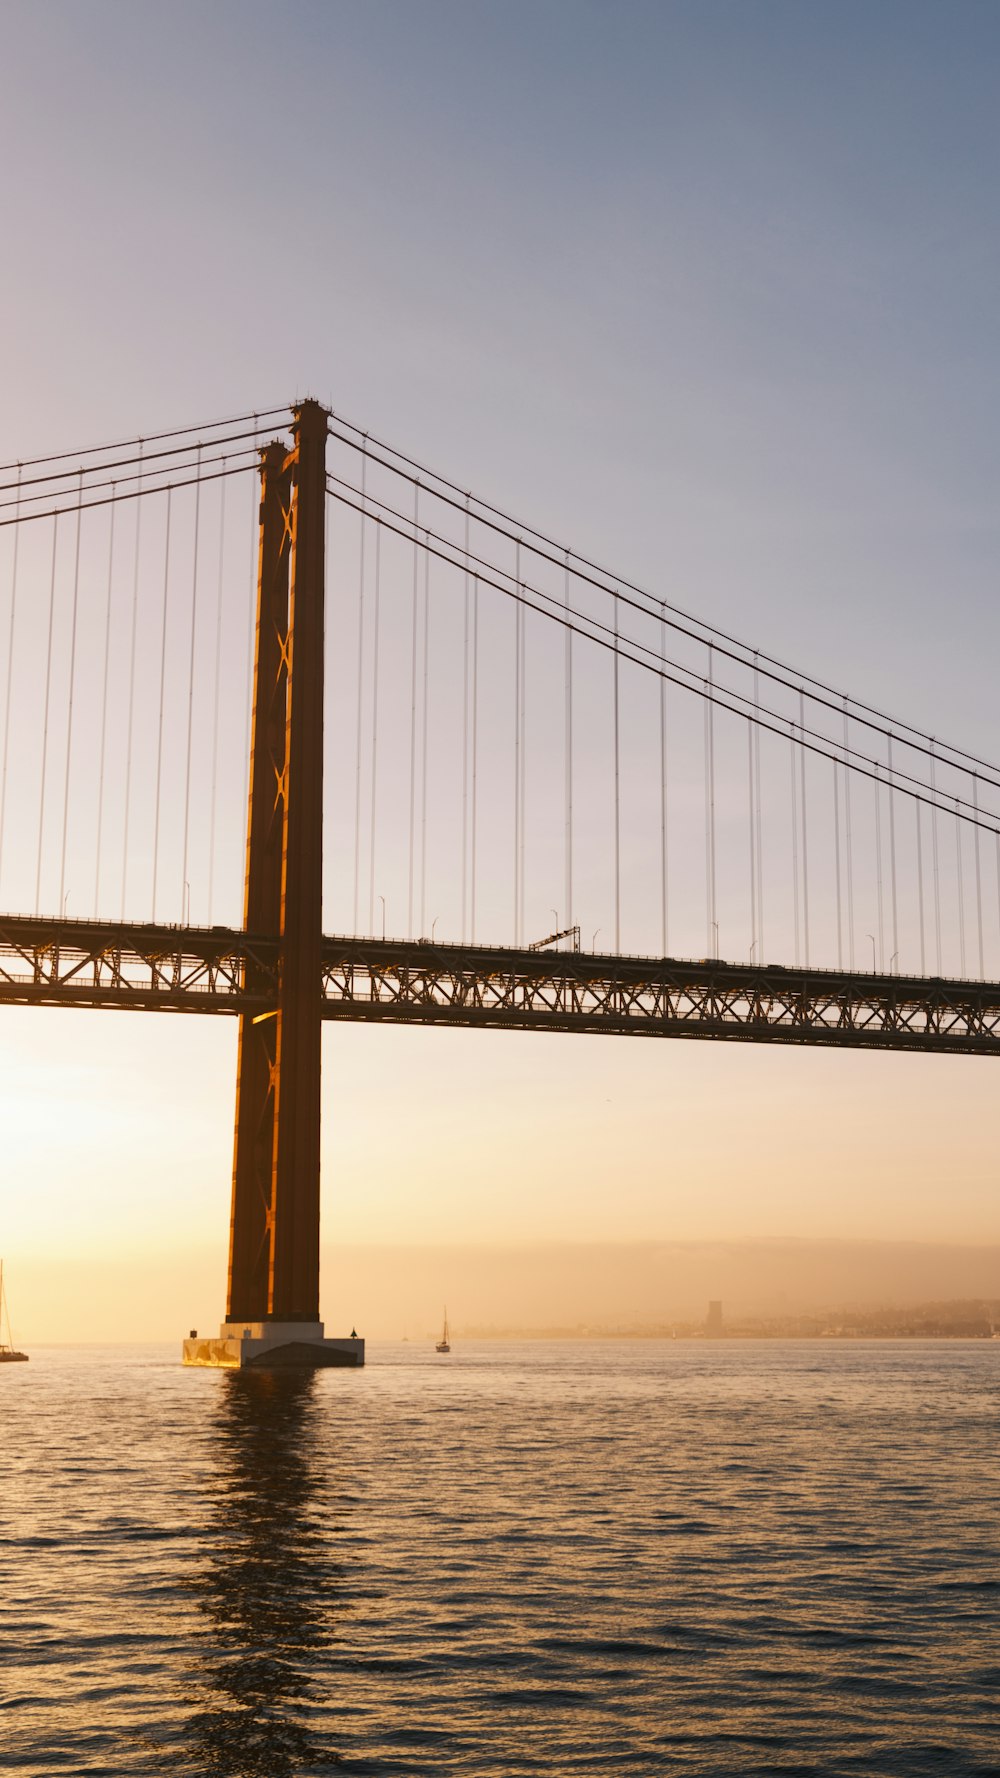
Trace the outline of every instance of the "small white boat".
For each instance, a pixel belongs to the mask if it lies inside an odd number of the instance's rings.
[[[436,1351],[439,1353],[450,1353],[449,1328],[447,1310],[445,1307],[442,1337],[436,1344]]]

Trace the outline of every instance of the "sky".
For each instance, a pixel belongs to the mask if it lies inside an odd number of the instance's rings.
[[[317,396],[371,431],[686,607],[928,729],[994,758],[1000,429],[1000,252],[995,203],[1000,157],[1000,18],[994,5],[717,3],[304,3],[203,5],[1,4],[0,145],[7,170],[0,311],[2,461]],[[324,1034],[324,1239],[365,1248],[783,1238],[988,1243],[999,1240],[990,1064],[978,1059],[844,1055],[734,1046],[339,1027]],[[110,1255],[136,1278],[175,1255],[175,1285],[155,1332],[222,1315],[236,1029],[228,1021],[0,1011],[0,1240],[17,1315],[43,1338],[52,1300],[16,1286],[49,1257],[84,1338],[92,1266]],[[339,1276],[326,1320],[364,1322],[367,1290]],[[217,1255],[218,1305],[192,1280]]]

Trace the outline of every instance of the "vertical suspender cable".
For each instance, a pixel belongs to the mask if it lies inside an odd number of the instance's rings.
[[[372,706],[369,867],[369,910],[368,931],[374,937],[374,923],[377,781],[377,747],[379,680],[381,571],[381,522],[377,517],[375,531],[375,560],[373,626]]]
[[[977,775],[974,771],[972,775],[972,797],[976,818],[974,830],[975,864],[978,947],[979,972],[980,980],[985,978],[982,905],[980,836],[978,817],[978,784]]]
[[[212,923],[214,904],[214,880],[216,853],[216,825],[220,705],[222,614],[223,601],[227,479],[223,476],[220,485],[219,545],[218,556],[214,673],[213,718],[209,830],[208,881],[208,923]],[[223,470],[227,460],[223,456]]]
[[[956,797],[956,867],[957,889],[959,893],[959,974],[964,977],[964,888],[963,865],[963,824],[959,815],[959,798]]]
[[[800,963],[799,863],[798,858],[798,814],[797,775],[795,751],[794,721],[789,722],[792,835],[792,868],[794,924],[794,962],[797,968]]]
[[[573,911],[573,632],[567,621],[565,636],[565,881],[565,924],[568,929],[574,924]],[[566,548],[564,572],[564,604],[568,613],[570,592],[569,550]]]
[[[851,800],[851,770],[849,760],[849,724],[848,705],[846,695],[843,701],[844,754],[845,818],[848,912],[848,955],[849,967],[853,972],[855,960],[854,927],[853,855]]]
[[[877,917],[879,973],[884,973],[884,917],[881,818],[881,782],[879,774],[879,765],[875,761],[874,769],[875,854],[876,864]]]
[[[919,935],[920,972],[923,976],[926,972],[925,951],[925,922],[922,833],[922,800],[918,797],[914,802],[916,825],[916,841]]]
[[[244,712],[246,745],[243,793],[243,809],[247,808],[249,797],[250,760],[253,738],[254,665],[257,609],[257,582],[259,571],[260,516],[261,484],[255,476],[250,481],[250,597],[249,620],[246,633]]]
[[[134,711],[141,531],[143,463],[143,441],[140,439],[138,464],[130,647],[128,711],[126,749],[126,769],[124,793],[122,879],[121,893],[121,919],[125,918],[127,887]]]
[[[892,733],[888,737],[888,754],[890,859],[893,957],[890,961],[890,974],[892,971],[893,959],[899,972],[899,950],[896,851],[894,800],[894,786],[892,762]]]
[[[420,482],[415,480],[414,489],[412,615],[411,642],[411,709],[410,732],[408,893],[407,904],[407,937],[413,939],[414,862],[415,832],[417,660],[419,539],[418,524]]]
[[[245,731],[246,735],[243,810],[248,810],[254,711],[254,674],[256,639],[261,517],[262,484],[259,473],[250,480],[250,587],[249,621],[246,637],[245,680]],[[259,430],[258,415],[254,412],[253,450],[260,465]],[[325,554],[329,555],[329,502],[325,514]]]
[[[514,648],[514,853],[513,866],[514,916],[514,945],[519,946],[521,941],[520,910],[520,759],[521,649],[522,608],[520,598],[520,540],[515,544],[515,585],[517,596],[515,601]]]
[[[932,806],[931,825],[934,901],[936,958],[936,972],[939,977],[942,971],[942,953],[938,827],[938,808],[936,794],[936,786],[934,742],[933,736],[930,740],[930,778],[932,793]]]
[[[748,715],[747,720],[748,765],[748,821],[749,843],[750,919],[750,939],[749,960],[753,964],[757,944],[755,828],[754,762],[753,749],[753,723]]]
[[[762,813],[762,790],[759,722],[755,723],[754,740],[754,756],[757,793],[756,808],[757,904],[759,949],[759,960],[762,965],[765,959],[763,880]],[[759,674],[756,653],[754,659],[754,698],[755,710],[759,705]]]
[[[1000,830],[995,830],[995,854],[998,906],[998,920],[1000,920]]]
[[[171,490],[168,485],[167,492],[163,591],[162,610],[158,732],[154,811],[154,839],[152,869],[152,921],[156,921],[162,769],[164,702],[166,659],[166,644],[171,518]]]
[[[959,961],[959,974],[964,977],[964,888],[963,865],[963,824],[959,815],[959,798],[956,797],[956,866],[957,888],[959,892]]]
[[[362,442],[360,504],[359,526],[360,530],[359,565],[356,749],[354,877],[353,890],[353,916],[352,933],[357,934],[359,930],[360,841],[362,750],[364,632],[365,572],[367,435],[363,435]]]
[[[115,483],[111,482],[112,496],[109,508],[109,537],[105,619],[102,694],[102,707],[98,777],[98,801],[95,856],[94,917],[98,916],[99,908],[106,746],[112,592],[115,532]]]
[[[192,754],[193,738],[193,708],[196,648],[198,576],[200,532],[200,481],[202,445],[197,445],[193,539],[188,701],[183,842],[182,860],[181,895],[182,919],[186,925],[190,919],[189,840]]]
[[[47,773],[48,726],[50,695],[57,544],[58,512],[53,517],[53,526],[47,652],[46,682],[43,715],[43,736],[35,897],[35,917],[40,913],[40,893],[44,821],[44,809]]]
[[[520,816],[519,820],[520,842],[519,871],[519,901],[521,934],[524,939],[526,927],[526,899],[525,890],[527,845],[526,840],[526,776],[527,742],[526,723],[527,699],[527,630],[528,616],[526,607],[521,607],[520,664],[520,684],[521,688],[519,781]]]
[[[709,758],[710,751],[709,722],[710,700],[708,696],[708,680],[704,681],[705,691],[703,702],[703,764],[705,807],[705,876],[706,956],[710,957],[713,953],[711,899],[710,819]]]
[[[835,849],[836,905],[837,951],[838,970],[843,968],[842,916],[841,856],[839,795],[839,762],[834,758],[833,767],[834,845]]]
[[[328,484],[324,484],[323,550],[325,564],[332,562],[331,541],[335,504]],[[324,674],[328,674],[330,661],[336,646],[336,620],[328,624],[324,616],[323,646],[324,650]],[[326,766],[327,752],[332,739],[332,724],[329,731],[324,721],[321,743],[324,763],[324,776],[327,770]],[[291,536],[289,531],[289,599],[292,593],[291,576]],[[323,905],[326,906],[326,888],[327,874],[324,867],[322,874],[323,882]],[[335,880],[330,889],[331,899],[337,894]],[[289,617],[294,615],[289,606]],[[289,513],[289,526],[291,526],[291,517]]]
[[[18,571],[19,541],[20,533],[19,527],[22,469],[19,463],[17,474],[17,489],[15,505],[15,523],[13,529],[13,549],[8,636],[8,655],[7,662],[2,771],[0,778],[0,875],[2,875],[2,865],[5,823],[13,669]]]
[[[799,726],[800,742],[799,751],[801,810],[802,869],[804,962],[806,969],[810,964],[810,939],[809,916],[807,807],[806,784],[806,749],[804,743],[804,692],[800,686],[800,717]]]
[[[666,730],[666,676],[661,672],[659,679],[660,767],[660,829],[661,901],[661,938],[662,954],[664,958],[668,955],[668,851],[667,828],[667,753]],[[666,640],[665,609],[661,604],[660,633],[660,650],[661,660],[666,654]]]
[[[474,945],[476,938],[477,884],[477,842],[478,830],[477,817],[478,765],[478,658],[479,612],[479,581],[477,573],[473,578],[472,704],[472,791],[470,897],[470,942]]]
[[[75,692],[76,645],[78,617],[80,553],[82,510],[82,490],[83,472],[80,468],[77,495],[77,514],[70,647],[69,691],[68,702],[62,834],[60,864],[59,899],[60,917],[64,913],[66,900],[65,877],[67,847],[71,758]]]
[[[469,703],[470,587],[469,566],[470,494],[465,496],[464,530],[463,623],[463,736],[462,759],[462,835],[461,858],[461,937],[464,945],[467,937],[468,887],[468,801],[469,779]]]
[[[714,958],[719,955],[719,934],[717,914],[716,879],[715,783],[714,722],[714,664],[713,645],[708,643],[708,673],[709,695],[707,710],[708,724],[709,807],[710,919],[712,943],[708,954]]]
[[[614,596],[613,711],[614,721],[614,925],[616,954],[621,952],[621,881],[620,858],[620,704],[619,601],[617,591]]]
[[[429,616],[430,596],[429,585],[430,563],[429,533],[425,531],[423,634],[423,690],[421,770],[421,871],[420,894],[420,926],[422,937],[427,935],[426,906],[427,826],[428,774],[429,658]]]

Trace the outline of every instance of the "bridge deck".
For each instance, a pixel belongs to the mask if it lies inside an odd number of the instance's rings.
[[[406,941],[329,937],[324,940],[322,971],[323,1017],[335,1019],[565,1031],[1000,1055],[1000,984],[696,961],[525,950]],[[211,1013],[270,1013],[277,1002],[271,991],[249,992],[244,988],[246,964],[253,961],[257,981],[276,982],[277,943],[235,930],[0,916],[0,1003]]]

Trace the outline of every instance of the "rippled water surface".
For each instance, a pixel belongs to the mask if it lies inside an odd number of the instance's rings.
[[[623,1773],[1000,1774],[1000,1572],[997,1499],[1000,1344],[631,1343],[468,1345],[443,1358],[415,1346],[371,1347],[366,1370],[294,1376],[185,1372],[165,1349],[44,1351],[0,1374],[3,1437],[0,1766],[29,1773],[258,1775]]]

